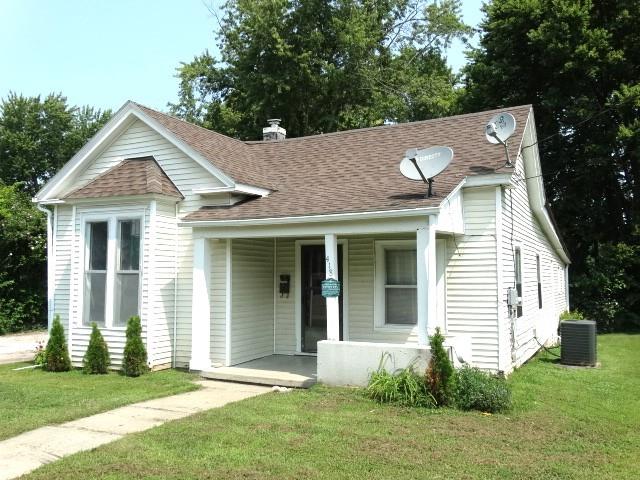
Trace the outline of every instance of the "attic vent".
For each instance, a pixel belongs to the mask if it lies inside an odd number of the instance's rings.
[[[280,126],[281,119],[268,119],[269,126],[263,128],[263,141],[269,141],[284,140],[286,137],[286,130]]]
[[[595,366],[597,361],[596,342],[596,322],[590,320],[562,321],[560,326],[561,344],[561,363],[569,365]]]

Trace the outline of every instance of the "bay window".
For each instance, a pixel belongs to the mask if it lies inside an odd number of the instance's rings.
[[[417,254],[415,241],[384,241],[376,242],[376,326],[383,327],[413,328],[417,322]]]
[[[103,219],[86,221],[85,226],[85,265],[83,324],[87,326],[94,322],[103,327],[125,327],[129,318],[139,314],[140,280],[141,222],[141,218],[123,218],[109,217]]]

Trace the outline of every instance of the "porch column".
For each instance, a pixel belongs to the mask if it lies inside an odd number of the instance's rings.
[[[211,367],[210,352],[210,299],[209,299],[211,260],[209,241],[205,238],[195,238],[193,245],[192,305],[192,314],[191,357],[189,365],[190,370],[204,370]]]
[[[434,332],[436,325],[436,300],[437,296],[436,283],[436,259],[435,216],[429,216],[427,225],[423,227],[418,228],[416,237],[417,249],[417,316],[418,342],[420,346],[428,346],[428,334]]]
[[[339,281],[338,274],[338,260],[337,237],[335,234],[325,234],[325,279],[333,278]],[[339,297],[326,297],[327,319],[327,340],[339,341],[340,337],[339,316]]]

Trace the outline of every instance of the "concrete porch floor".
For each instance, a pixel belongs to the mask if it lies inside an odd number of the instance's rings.
[[[208,379],[220,380],[265,385],[274,385],[298,388],[309,388],[317,382],[317,358],[313,356],[270,355],[265,357],[229,367],[219,367],[201,372],[201,376]]]

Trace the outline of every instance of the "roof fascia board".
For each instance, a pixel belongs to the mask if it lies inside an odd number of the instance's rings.
[[[195,228],[206,227],[220,227],[243,226],[268,225],[275,225],[341,221],[402,217],[430,215],[435,215],[439,213],[439,207],[425,207],[412,209],[349,213],[318,215],[287,217],[275,217],[256,219],[219,220],[209,221],[194,220],[188,221],[179,221],[178,225],[184,227],[191,227]]]
[[[41,202],[50,199],[50,196],[58,192],[66,183],[73,174],[77,171],[84,161],[97,151],[111,136],[124,126],[130,118],[129,114],[132,106],[131,102],[126,102],[118,111],[57,173],[37,192],[34,198],[34,202]]]
[[[512,173],[491,173],[493,174],[466,176],[465,178],[464,187],[466,188],[490,186],[508,186],[512,184]]]
[[[523,139],[528,138],[530,147],[525,150],[521,144],[519,151],[519,156],[522,156],[526,178],[525,178],[530,206],[535,216],[540,223],[541,227],[552,244],[557,253],[566,264],[570,264],[571,262],[546,208],[546,199],[542,175],[540,159],[533,113],[531,109],[529,114],[523,135]]]
[[[211,195],[221,193],[239,193],[263,197],[268,196],[271,192],[270,190],[255,186],[239,183],[234,184],[236,185],[220,187],[200,188],[192,188],[192,194],[197,195]]]
[[[179,138],[159,122],[146,114],[136,105],[131,103],[131,112],[137,117],[144,122],[184,153],[195,161],[208,172],[222,182],[226,186],[231,186],[235,184],[234,180],[226,174],[211,164],[206,158],[185,142]]]

